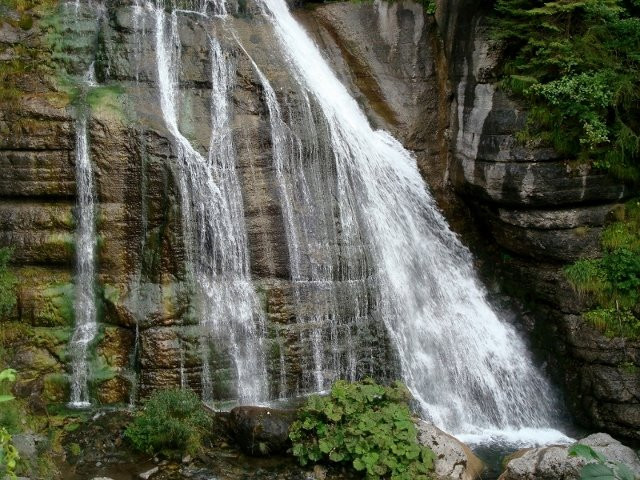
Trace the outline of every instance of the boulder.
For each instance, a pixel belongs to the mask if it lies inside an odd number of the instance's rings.
[[[23,460],[33,461],[37,460],[37,444],[44,440],[43,437],[30,433],[22,433],[13,435],[11,440],[13,445],[16,449]]]
[[[439,479],[456,480],[470,480],[479,479],[484,469],[484,463],[473,453],[469,447],[452,436],[444,432],[428,422],[419,419],[416,423],[416,427],[418,431],[418,440],[421,445],[428,447],[433,451],[436,457],[435,464],[435,472]]]
[[[591,462],[581,457],[568,455],[570,446],[561,446],[556,445],[545,447],[522,450],[511,456],[511,460],[507,464],[505,470],[498,480],[576,480],[580,478],[580,472],[583,466]],[[635,452],[630,448],[622,444],[607,434],[603,433],[596,433],[580,440],[578,443],[587,445],[606,457],[609,461],[626,464],[636,476],[640,476],[640,460]]]
[[[297,416],[295,410],[281,410],[262,407],[246,406],[239,406],[230,411],[229,433],[241,449],[250,455],[261,456],[284,452],[290,446],[288,434],[289,428]]]

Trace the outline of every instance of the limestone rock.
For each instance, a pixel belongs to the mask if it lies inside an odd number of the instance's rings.
[[[433,425],[423,420],[420,420],[415,423],[418,430],[418,439],[419,443],[430,448],[434,453],[436,457],[435,464],[435,472],[439,479],[456,480],[474,480],[479,478],[484,469],[484,463],[471,451],[469,447],[452,436],[444,432]]]
[[[516,453],[508,463],[504,472],[498,480],[579,480],[581,468],[589,462],[584,458],[568,455],[569,446],[550,446],[539,448],[522,450]],[[630,448],[625,446],[605,433],[597,433],[582,439],[578,443],[588,445],[611,461],[625,464],[633,471],[636,476],[640,476],[640,460],[634,451]]]
[[[38,444],[46,440],[42,436],[31,433],[21,433],[12,435],[12,443],[19,453],[21,459],[33,463],[37,461],[38,453]]]

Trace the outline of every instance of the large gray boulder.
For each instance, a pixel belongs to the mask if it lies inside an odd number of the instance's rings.
[[[581,457],[568,455],[570,446],[557,446],[521,450],[512,456],[499,480],[576,480],[580,478],[580,472],[583,466],[591,462]],[[640,460],[635,452],[630,448],[622,444],[606,433],[597,433],[582,439],[578,443],[589,446],[599,453],[604,455],[609,461],[626,464],[636,476],[640,478]]]
[[[484,469],[484,463],[471,451],[469,447],[452,436],[444,432],[433,425],[423,420],[420,420],[415,423],[418,430],[418,439],[419,443],[430,448],[434,453],[436,457],[435,464],[435,472],[439,479],[464,480],[474,480],[479,478]]]

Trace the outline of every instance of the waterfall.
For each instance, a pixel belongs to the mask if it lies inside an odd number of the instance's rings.
[[[555,419],[555,401],[550,386],[533,365],[524,343],[514,328],[492,311],[473,269],[471,255],[447,225],[418,171],[414,157],[386,132],[373,130],[359,106],[336,77],[313,42],[291,15],[284,0],[262,0],[265,13],[275,30],[292,73],[301,87],[320,106],[327,128],[333,154],[336,179],[335,196],[343,244],[355,245],[354,239],[364,238],[373,267],[383,321],[400,360],[403,378],[425,413],[441,428],[469,439],[501,434],[512,439],[547,435],[563,438],[561,434],[550,429]],[[293,235],[286,191],[283,206],[292,256],[292,278],[296,281],[296,254],[305,247],[303,238]],[[290,148],[291,141],[276,131],[274,135],[274,162],[276,171],[287,161],[279,157],[279,149]],[[265,87],[272,125],[281,130],[275,95]]]
[[[97,246],[95,192],[87,126],[90,113],[85,105],[76,109],[75,136],[75,174],[77,194],[76,212],[75,257],[74,329],[69,345],[71,372],[70,398],[69,405],[75,408],[82,408],[90,405],[89,384],[90,369],[88,363],[89,349],[98,332],[95,283],[96,279],[96,244]],[[91,61],[80,83],[80,90],[84,101],[88,90],[97,86],[95,71],[95,62]],[[76,0],[74,6],[74,21],[78,20],[80,1]],[[97,8],[93,1],[88,1],[87,8],[92,11]],[[98,7],[98,14],[95,18],[99,21],[102,13]]]
[[[325,199],[347,195],[339,184],[337,188],[328,180],[336,175],[324,166],[332,161],[331,146],[322,144],[321,140],[329,138],[326,124],[317,125],[309,96],[304,91],[300,115],[295,122],[301,133],[297,134],[283,120],[279,104],[271,84],[254,62],[254,66],[263,87],[264,97],[269,112],[275,174],[278,184],[288,245],[290,273],[294,289],[297,317],[303,333],[302,343],[307,346],[311,354],[312,365],[303,365],[303,379],[313,380],[311,385],[302,385],[303,390],[323,391],[339,378],[356,379],[356,343],[352,341],[352,331],[367,311],[368,293],[366,284],[368,268],[365,250],[358,234],[358,223],[351,205],[355,203],[351,196],[340,204],[339,226],[335,224],[333,206]],[[345,307],[352,307],[352,312],[345,312]],[[338,236],[343,244],[338,246]]]
[[[89,346],[96,336],[97,330],[95,283],[95,256],[96,238],[93,175],[89,151],[86,113],[80,112],[76,121],[76,157],[77,213],[76,242],[75,249],[76,259],[75,294],[75,327],[70,344],[71,367],[72,371],[70,405],[74,407],[84,407],[89,405],[88,378],[89,370],[87,359]]]
[[[180,194],[189,279],[195,294],[195,309],[202,328],[201,342],[203,399],[210,402],[214,397],[211,368],[211,363],[215,357],[225,353],[233,360],[237,383],[237,396],[240,402],[254,402],[267,397],[266,372],[262,342],[264,326],[264,317],[250,279],[247,239],[241,191],[235,169],[235,156],[230,124],[231,110],[229,95],[235,71],[216,40],[212,39],[210,47],[212,66],[212,134],[208,156],[201,155],[181,133],[178,126],[178,109],[180,62],[180,40],[178,34],[178,17],[175,9],[167,15],[162,5],[155,6],[149,1],[146,6],[155,14],[155,48],[161,108],[166,126],[173,138],[177,155],[176,166]]]

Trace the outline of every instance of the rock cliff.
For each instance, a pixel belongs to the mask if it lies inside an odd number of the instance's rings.
[[[102,403],[126,402],[159,387],[184,383],[200,390],[202,363],[195,309],[185,270],[185,245],[175,164],[178,153],[160,112],[154,59],[153,24],[135,12],[135,1],[109,0],[105,4],[45,2],[24,14],[1,6],[0,44],[3,52],[0,128],[0,245],[14,246],[14,267],[20,281],[17,307],[3,327],[2,343],[9,363],[21,372],[17,393],[52,403],[68,399],[69,352],[67,346],[74,324],[74,232],[76,223],[75,122],[82,107],[90,110],[89,141],[98,207],[98,251],[97,284],[100,330],[91,358],[91,394]],[[496,71],[501,51],[488,40],[484,13],[476,2],[441,0],[435,18],[414,2],[332,3],[299,8],[295,11],[376,127],[388,129],[416,154],[419,167],[445,210],[458,224],[467,208],[485,236],[505,253],[499,275],[504,286],[533,303],[531,336],[542,339],[552,373],[563,383],[573,412],[583,422],[624,436],[640,438],[640,347],[636,342],[605,338],[579,320],[585,305],[564,280],[562,266],[580,257],[598,255],[600,233],[611,211],[633,192],[614,179],[562,158],[549,149],[521,145],[514,137],[526,118],[526,110],[497,87]],[[283,211],[271,157],[272,141],[264,89],[251,58],[272,82],[291,129],[308,136],[302,121],[309,106],[287,74],[272,34],[252,2],[238,2],[237,13],[227,21],[184,15],[178,25],[181,42],[180,112],[182,132],[201,153],[207,150],[211,129],[211,61],[208,36],[215,31],[235,68],[232,127],[245,216],[252,276],[266,314],[268,374],[272,397],[306,390],[312,351],[295,312],[313,312],[321,332],[328,378],[346,374],[349,351],[360,352],[357,373],[392,377],[397,366],[374,302],[365,302],[364,311],[351,311],[339,297],[352,294],[351,283],[336,278],[331,302],[321,293],[292,286]],[[218,399],[232,398],[236,381],[226,345],[216,342],[212,359]],[[99,86],[84,92],[81,79],[93,61]],[[364,287],[363,299],[375,297]]]

